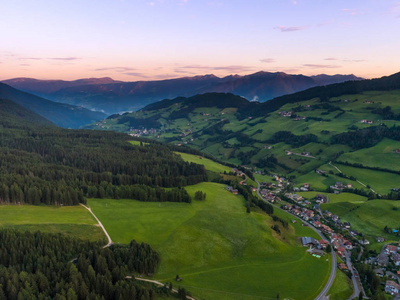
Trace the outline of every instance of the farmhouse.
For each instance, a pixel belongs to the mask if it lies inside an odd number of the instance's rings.
[[[327,198],[323,195],[321,194],[317,194],[316,197],[316,202],[319,203],[325,203],[327,202]]]
[[[309,237],[302,237],[302,242],[303,246],[308,246],[306,247],[314,246],[318,246],[319,244],[319,243],[316,239]]]

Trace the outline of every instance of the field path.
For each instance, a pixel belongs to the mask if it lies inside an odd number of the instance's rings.
[[[343,173],[338,167],[334,165],[330,162],[329,161],[329,165],[333,166],[337,171],[343,174]],[[363,186],[367,188],[368,188],[367,185],[366,185],[360,181],[358,180],[355,181],[357,182]],[[371,191],[379,196],[382,196],[370,187],[369,188]]]
[[[134,277],[136,280],[148,282],[153,283],[157,285],[162,287],[162,286],[166,285],[164,283],[154,280],[146,279],[138,277]],[[197,300],[197,299],[187,295],[186,298],[186,299],[193,300]],[[178,290],[174,289],[171,290],[175,293],[178,293]],[[127,279],[131,279],[133,277],[131,276],[126,276]]]
[[[97,217],[92,211],[91,208],[88,207],[81,203],[80,204],[80,205],[87,209],[97,221],[99,226],[101,227],[106,236],[108,240],[108,243],[102,248],[105,248],[111,246],[113,242],[112,242],[111,238],[103,225]]]

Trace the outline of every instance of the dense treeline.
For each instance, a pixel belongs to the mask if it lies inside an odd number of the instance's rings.
[[[331,138],[331,144],[344,144],[349,146],[355,149],[359,149],[371,147],[375,145],[379,142],[384,138],[387,138],[395,140],[400,141],[400,126],[395,126],[390,127],[390,128],[383,124],[384,125],[374,126],[353,131],[350,131],[336,135]]]
[[[317,142],[318,140],[317,136],[313,134],[309,134],[301,135],[298,136],[288,131],[279,131],[274,133],[272,137],[268,140],[265,142],[273,144],[277,143],[284,142],[292,146],[293,147],[300,147],[312,142]]]
[[[157,267],[159,260],[159,255],[146,244],[139,244],[133,241],[127,246],[115,245],[108,248],[101,248],[100,243],[89,242],[61,235],[24,232],[3,229],[0,233],[0,242],[2,246],[0,250],[0,299],[134,299],[146,300],[155,299],[156,293],[154,289],[143,285],[133,279],[125,279],[133,273],[153,273]]]
[[[10,128],[0,127],[0,202],[5,203],[53,204],[74,205],[85,201],[83,197],[118,198],[128,198],[146,201],[167,201],[190,202],[189,197],[185,190],[172,187],[180,187],[208,180],[204,167],[193,163],[184,162],[180,157],[172,152],[168,147],[155,143],[143,146],[134,146],[129,143],[129,136],[112,132],[80,130],[67,130],[54,127],[42,127],[28,126],[23,128],[18,127],[20,123],[11,121]],[[165,187],[174,188],[166,191]]]

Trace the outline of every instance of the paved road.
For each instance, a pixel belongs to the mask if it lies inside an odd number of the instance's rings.
[[[332,260],[332,264],[331,273],[327,283],[320,293],[315,299],[316,300],[324,300],[328,299],[327,294],[331,287],[333,283],[336,276],[337,263],[336,259],[336,255],[333,249],[333,247],[331,253]],[[258,185],[257,190],[257,194],[259,198],[278,209],[279,209],[285,212],[298,219],[316,232],[321,238],[322,239],[326,240],[325,236],[323,235],[321,231],[314,227],[313,225],[306,222],[297,216],[294,215],[285,210],[281,209],[280,207],[273,204],[269,202],[262,197],[260,193],[260,184],[259,182],[255,180],[255,181]]]
[[[106,236],[108,240],[108,243],[102,248],[105,248],[111,246],[113,242],[112,242],[111,238],[107,232],[105,228],[97,217],[92,211],[91,208],[88,207],[81,203],[80,205],[87,209],[93,216],[97,221],[99,225],[102,229]]]

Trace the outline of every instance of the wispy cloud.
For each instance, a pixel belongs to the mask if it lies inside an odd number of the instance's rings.
[[[189,71],[186,70],[183,70],[175,69],[174,72],[177,73],[185,74],[189,74],[193,75],[197,73]]]
[[[102,68],[98,68],[93,70],[96,71],[110,71],[121,72],[121,73],[130,71],[134,71],[138,70],[136,68],[126,67],[106,67]]]
[[[181,67],[175,68],[178,70],[186,70],[188,69],[206,71],[210,72],[215,71],[226,71],[232,73],[236,73],[253,71],[255,69],[252,67],[240,65],[219,66],[213,66],[193,65],[187,65]]]
[[[279,30],[282,32],[288,32],[299,31],[304,30],[308,28],[308,26],[291,27],[283,26],[276,26],[278,27],[274,27],[274,29]]]
[[[364,62],[367,60],[361,59],[345,59],[342,61],[347,62],[352,62],[357,63]]]
[[[272,63],[276,61],[275,59],[271,58],[263,58],[265,59],[260,59],[260,62],[267,63]]]
[[[335,61],[339,59],[333,57],[329,57],[324,59],[324,60],[331,61]]]
[[[76,57],[51,57],[53,58],[48,58],[48,59],[53,60],[64,61],[68,61],[79,60],[82,58]]]
[[[338,68],[341,67],[337,65],[333,65],[319,64],[303,64],[304,67],[313,68],[317,69],[320,68]]]
[[[45,58],[35,57],[20,57],[17,59],[22,60],[42,60]]]
[[[137,72],[125,72],[121,74],[125,75],[132,76],[136,77],[147,78],[149,77],[143,73]]]
[[[352,15],[352,16],[359,15],[363,14],[364,13],[356,9],[343,8],[345,9],[341,9],[342,12]]]
[[[291,2],[293,5],[297,5],[297,0],[291,0]]]

